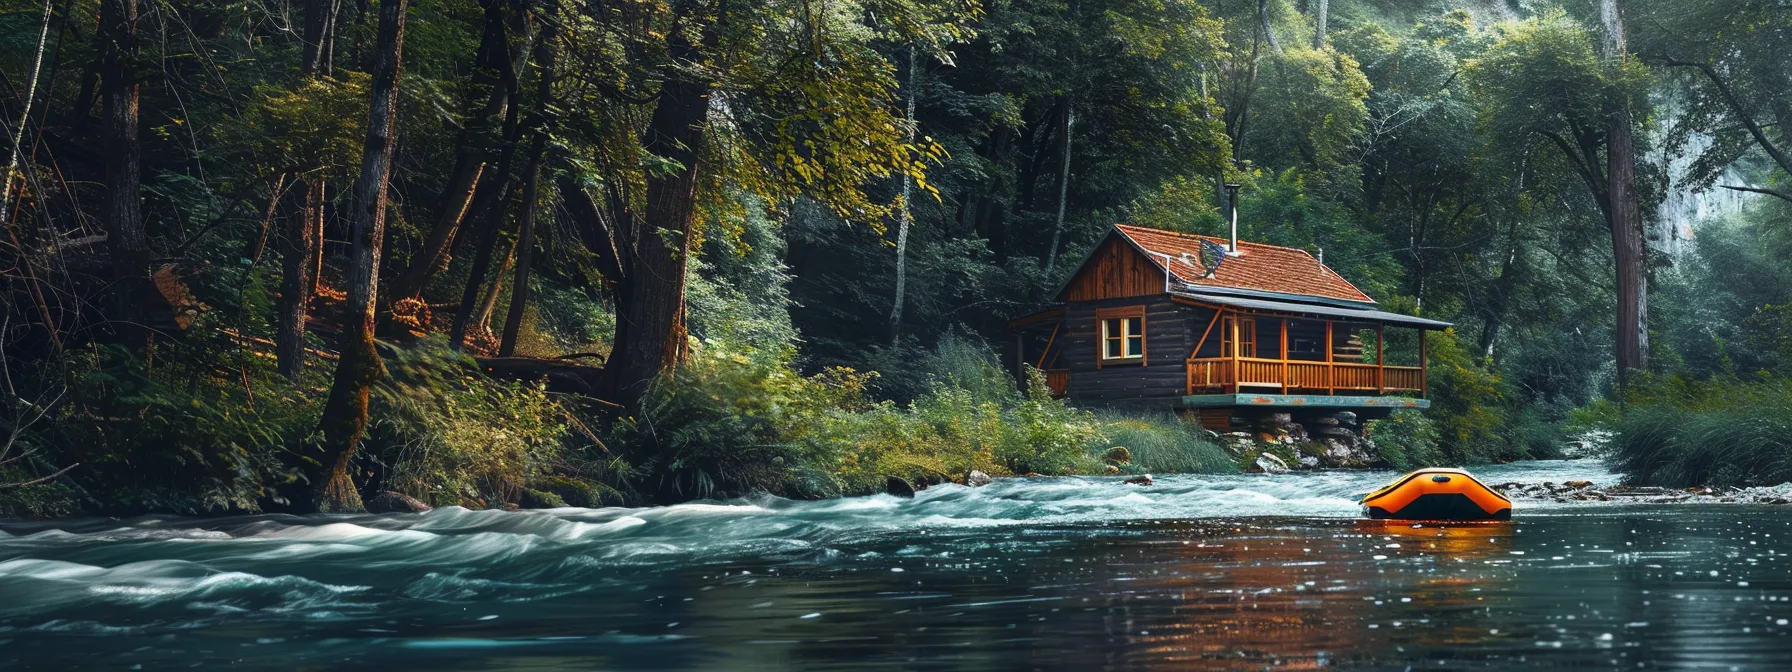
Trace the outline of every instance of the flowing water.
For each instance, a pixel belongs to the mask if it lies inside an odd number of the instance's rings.
[[[1792,662],[1792,514],[1767,506],[1518,503],[1512,523],[1445,527],[1364,522],[1354,500],[1396,475],[1389,472],[1320,472],[1263,476],[1166,476],[1146,488],[1111,479],[1011,479],[982,488],[936,487],[909,501],[886,496],[813,502],[765,498],[653,508],[514,512],[443,509],[420,515],[324,517],[152,518],[0,524],[0,669],[161,669],[193,666],[250,669],[1241,669],[1333,667],[1351,669],[1781,669]],[[1539,462],[1478,469],[1484,481],[1614,480],[1595,462]]]

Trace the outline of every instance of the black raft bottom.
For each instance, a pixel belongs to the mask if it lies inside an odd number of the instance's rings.
[[[1459,493],[1439,493],[1421,495],[1406,506],[1394,512],[1389,512],[1379,507],[1369,507],[1370,519],[1433,520],[1456,521],[1511,520],[1511,508],[1503,508],[1490,515],[1466,495]]]

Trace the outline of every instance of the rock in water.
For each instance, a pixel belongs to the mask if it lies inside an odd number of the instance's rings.
[[[985,473],[979,470],[972,470],[965,476],[964,481],[965,485],[972,487],[980,487],[992,483],[993,479]]]
[[[383,491],[363,504],[369,513],[418,513],[430,511],[432,507],[415,498],[400,493],[389,491]]]
[[[1143,474],[1129,478],[1124,481],[1125,484],[1144,486],[1149,486],[1154,484],[1154,480],[1150,474]]]
[[[1256,471],[1267,474],[1270,474],[1289,471],[1290,467],[1280,458],[1270,453],[1264,452],[1253,463],[1253,467]]]
[[[886,492],[894,496],[905,498],[913,498],[916,493],[915,488],[905,480],[897,476],[888,476],[886,482]]]

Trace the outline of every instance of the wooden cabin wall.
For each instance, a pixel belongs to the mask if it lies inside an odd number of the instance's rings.
[[[1117,235],[1111,235],[1092,255],[1066,288],[1064,300],[1072,302],[1157,295],[1165,293],[1165,273],[1157,263]]]
[[[1071,401],[1078,406],[1165,409],[1176,407],[1186,392],[1187,372],[1185,363],[1191,348],[1213,314],[1212,310],[1175,303],[1165,294],[1152,296],[1070,302],[1059,339],[1065,345],[1057,365],[1070,371],[1068,394]],[[1097,309],[1145,306],[1145,357],[1142,364],[1110,363],[1099,366],[1099,326],[1096,316]]]

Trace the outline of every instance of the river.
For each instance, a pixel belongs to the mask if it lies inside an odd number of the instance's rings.
[[[1260,476],[1161,476],[1153,487],[1130,486],[1113,479],[1008,479],[982,488],[936,487],[909,501],[886,496],[811,502],[761,498],[654,508],[510,512],[452,509],[398,516],[176,518],[0,523],[0,669],[19,669],[532,669],[929,669],[1773,669],[1792,660],[1792,514],[1771,506],[1518,502],[1512,523],[1448,527],[1364,522],[1354,500],[1396,475],[1389,472],[1315,472]],[[1483,481],[1616,480],[1599,463],[1574,460],[1476,468]]]

